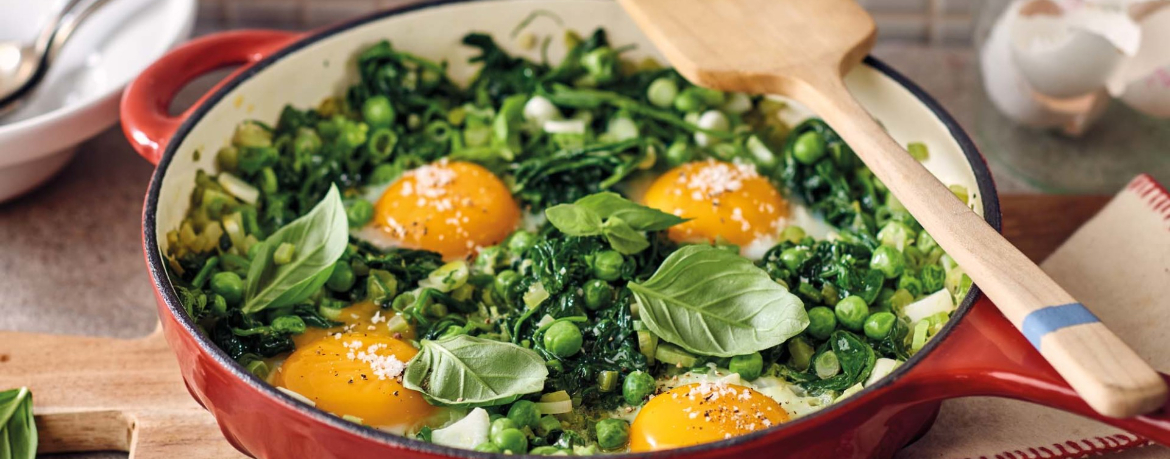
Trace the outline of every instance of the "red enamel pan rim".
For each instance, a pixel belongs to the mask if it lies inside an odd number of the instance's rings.
[[[158,248],[156,216],[163,179],[177,149],[195,125],[199,123],[209,110],[243,82],[289,55],[321,40],[365,24],[393,16],[443,5],[466,3],[475,0],[439,0],[391,9],[343,23],[308,35],[241,71],[193,109],[168,142],[150,182],[143,215],[143,232],[145,255],[154,286],[165,301],[168,310],[185,332],[193,336],[199,347],[221,366],[261,394],[280,401],[291,408],[330,427],[388,444],[422,452],[468,458],[491,458],[491,454],[436,445],[349,422],[303,403],[281,392],[249,372],[216,346],[187,315],[166,272],[164,260]],[[940,104],[907,78],[871,55],[864,62],[902,86],[930,110],[946,127],[963,152],[975,176],[985,219],[996,231],[1001,230],[1001,212],[994,182],[985,160],[969,137]],[[786,427],[804,424],[831,413],[850,409],[850,404],[863,399],[866,394],[895,383],[932,352],[951,332],[966,315],[981,294],[974,285],[948,323],[922,350],[880,382],[864,389],[849,400],[780,426],[727,440],[673,450],[668,455],[679,456],[748,443],[775,433]],[[663,453],[627,454],[615,457],[663,457]]]

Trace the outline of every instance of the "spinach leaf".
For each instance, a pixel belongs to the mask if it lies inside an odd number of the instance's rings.
[[[590,236],[601,235],[605,237],[613,249],[624,254],[635,254],[649,247],[650,243],[642,231],[660,231],[686,221],[680,217],[634,203],[611,192],[603,192],[584,197],[571,204],[562,204],[548,208],[545,213],[550,223],[563,233],[572,236]]]
[[[336,262],[346,249],[348,240],[348,224],[345,209],[336,186],[332,186],[324,198],[310,212],[281,228],[260,244],[259,250],[251,265],[246,281],[245,304],[241,311],[249,314],[271,307],[279,307],[294,304],[307,298],[321,287],[329,277]],[[290,262],[280,265],[275,262],[273,256],[279,246],[285,243],[293,244],[295,252]]]
[[[876,356],[873,348],[862,339],[856,335],[847,331],[837,330],[830,337],[829,344],[832,350],[836,354],[841,367],[841,373],[827,379],[811,381],[804,384],[805,389],[815,394],[829,390],[840,391],[848,388],[867,379],[872,371],[876,363]]]
[[[0,391],[0,457],[8,459],[35,459],[38,437],[32,409],[32,396],[28,388]]]
[[[503,405],[514,401],[524,395],[541,391],[548,374],[544,361],[536,352],[514,344],[463,335],[436,341],[422,340],[420,353],[408,362],[403,381],[405,387],[422,392],[432,402],[444,405],[473,407]]]
[[[651,278],[642,283],[630,282],[627,286],[635,295],[639,305],[640,318],[650,330],[662,339],[698,354],[725,357],[747,354],[776,346],[808,327],[809,320],[801,301],[769,277],[767,273],[739,255],[712,246],[692,245],[680,249],[669,256]]]

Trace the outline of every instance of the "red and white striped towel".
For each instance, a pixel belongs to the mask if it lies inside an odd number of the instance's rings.
[[[1085,224],[1042,264],[1043,269],[1090,309],[1119,336],[1160,371],[1170,371],[1170,335],[1165,331],[1170,319],[1170,193],[1150,176],[1144,174],[1137,177],[1098,214]],[[1013,400],[978,397],[945,402],[939,418],[926,436],[897,455],[898,459],[1071,459],[1114,453],[1108,457],[1131,459],[1170,458],[1170,448],[1150,444],[1145,439],[1093,421],[1052,409]]]

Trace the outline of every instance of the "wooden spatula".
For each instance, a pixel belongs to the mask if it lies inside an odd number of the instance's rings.
[[[841,78],[872,48],[876,30],[872,17],[852,0],[621,0],[621,4],[682,75],[698,85],[720,90],[785,95],[806,104],[836,130],[866,164],[942,246],[1091,407],[1106,416],[1127,417],[1152,411],[1166,402],[1167,386],[1155,371],[1063,289],[963,203],[900,146],[880,126],[851,96]]]

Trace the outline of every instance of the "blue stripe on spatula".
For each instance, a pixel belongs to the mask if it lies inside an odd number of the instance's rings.
[[[1022,332],[1035,348],[1039,350],[1042,338],[1048,334],[1072,326],[1090,323],[1099,322],[1098,318],[1081,303],[1072,303],[1063,305],[1051,306],[1036,310],[1028,314],[1023,321]]]

